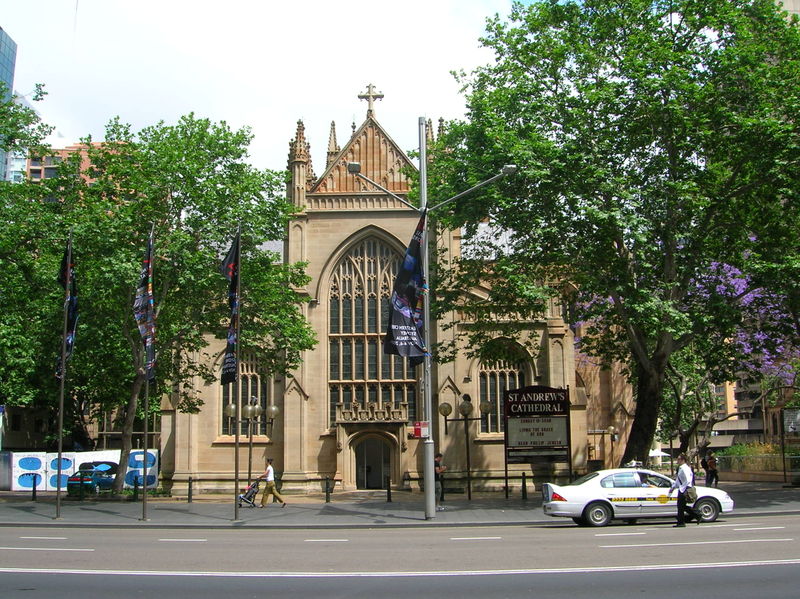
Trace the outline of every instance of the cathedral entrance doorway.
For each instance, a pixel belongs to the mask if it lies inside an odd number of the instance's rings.
[[[387,442],[379,438],[372,437],[362,441],[355,447],[356,477],[356,489],[384,489],[386,477],[390,476],[391,448]]]

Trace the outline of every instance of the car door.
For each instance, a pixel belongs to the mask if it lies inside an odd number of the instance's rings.
[[[669,491],[672,481],[668,478],[655,472],[640,471],[638,475],[641,481],[642,487],[641,491],[643,499],[641,509],[642,516],[659,516],[670,517],[675,516],[677,507],[677,495],[675,492],[670,498]]]
[[[640,495],[641,487],[635,471],[628,472],[619,472],[605,477],[601,482],[605,498],[611,503],[614,508],[615,517],[638,517],[640,512],[641,499]]]

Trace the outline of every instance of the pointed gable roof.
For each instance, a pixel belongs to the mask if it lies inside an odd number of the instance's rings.
[[[367,118],[337,155],[331,159],[324,173],[311,186],[308,194],[357,193],[383,193],[347,172],[347,162],[360,162],[361,172],[369,178],[379,183],[387,189],[399,195],[407,194],[410,189],[410,181],[405,172],[407,168],[416,168],[406,154],[393,140],[373,116],[372,111],[368,111]]]

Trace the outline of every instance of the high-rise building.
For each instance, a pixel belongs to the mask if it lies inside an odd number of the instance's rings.
[[[5,88],[4,96],[0,100],[5,101],[9,100],[11,96],[13,88],[16,59],[17,45],[5,31],[0,26],[0,81],[4,82]],[[0,180],[6,179],[7,164],[7,153],[0,149]]]

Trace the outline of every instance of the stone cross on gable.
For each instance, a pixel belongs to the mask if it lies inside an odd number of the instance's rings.
[[[368,84],[366,92],[358,95],[359,100],[368,100],[368,116],[372,116],[374,113],[374,100],[379,100],[384,98],[383,94],[375,91],[375,86],[372,84]]]

